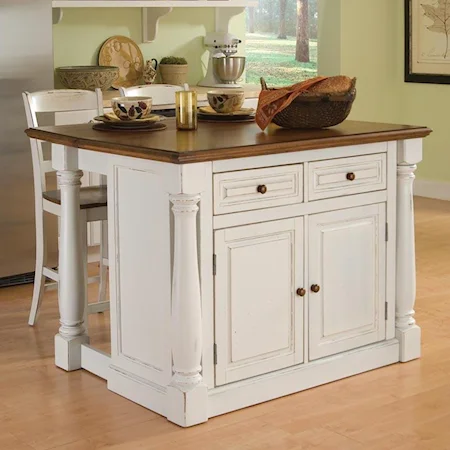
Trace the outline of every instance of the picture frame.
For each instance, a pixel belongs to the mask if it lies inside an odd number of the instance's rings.
[[[450,0],[405,0],[405,82],[419,83],[450,84],[450,20],[443,20],[450,11]]]

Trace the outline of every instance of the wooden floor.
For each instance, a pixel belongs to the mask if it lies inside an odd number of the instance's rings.
[[[398,364],[216,418],[203,425],[183,430],[159,416],[108,391],[104,381],[84,371],[67,374],[53,365],[53,338],[58,326],[55,292],[47,294],[38,326],[31,328],[26,325],[32,286],[0,289],[0,450],[42,450],[46,449],[71,450],[111,449],[118,450],[150,449],[185,450],[263,449],[290,450],[316,449],[349,450],[412,450],[417,449],[450,450],[450,203],[421,199],[416,199],[418,279],[417,320],[423,331],[423,356],[421,360],[405,364]],[[108,315],[90,316],[90,325],[93,344],[108,345]]]

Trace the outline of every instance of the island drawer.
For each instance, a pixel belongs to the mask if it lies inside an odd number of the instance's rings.
[[[214,213],[218,215],[241,211],[246,211],[303,202],[303,164],[269,168],[222,173],[214,175]]]
[[[308,169],[309,181],[308,185],[309,189],[308,197],[309,201],[322,199],[386,189],[386,153],[376,154],[314,162],[310,163]]]

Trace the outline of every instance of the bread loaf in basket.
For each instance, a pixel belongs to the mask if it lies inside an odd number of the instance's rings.
[[[351,78],[344,76],[331,77],[313,86],[307,91],[299,94],[291,104],[283,110],[277,113],[272,120],[276,125],[286,128],[303,128],[307,129],[332,127],[344,121],[349,115],[356,96],[356,78]],[[261,77],[261,85],[263,90],[268,90],[265,80]]]

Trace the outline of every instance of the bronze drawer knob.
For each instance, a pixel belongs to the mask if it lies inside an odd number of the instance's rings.
[[[347,180],[351,181],[353,181],[357,178],[356,177],[355,173],[351,172],[349,174],[348,172],[346,176]]]
[[[298,288],[296,292],[298,296],[303,297],[306,295],[306,290],[303,288]]]
[[[320,286],[316,284],[313,284],[311,287],[311,291],[315,293],[318,293],[320,290]]]
[[[260,194],[265,194],[267,192],[267,188],[266,185],[259,185],[257,188],[257,192],[262,193]]]

